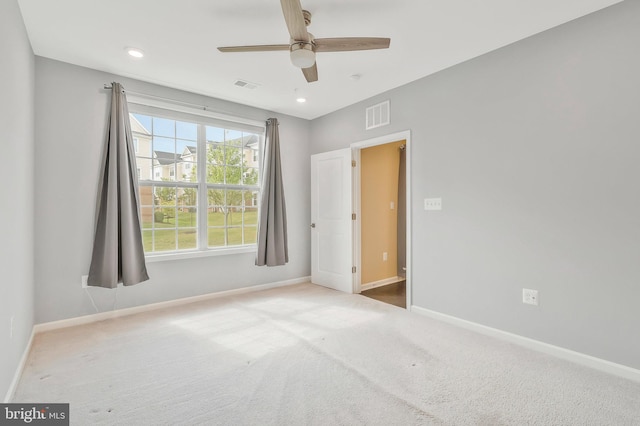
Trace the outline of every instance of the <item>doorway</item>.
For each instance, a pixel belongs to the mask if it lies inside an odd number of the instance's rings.
[[[349,148],[311,155],[311,283],[350,293],[362,293],[362,253],[360,165],[362,149],[401,141],[405,141],[405,152],[406,164],[404,176],[406,184],[405,193],[405,202],[399,201],[394,208],[401,204],[406,208],[406,222],[404,228],[406,254],[405,305],[407,309],[411,309],[412,293],[411,258],[411,170],[411,149],[410,130],[354,143]]]
[[[354,292],[404,308],[411,308],[410,250],[410,169],[410,133],[406,131],[352,144],[353,156],[355,163],[353,178],[354,208],[356,212],[356,220],[354,224],[354,262],[357,271],[354,275]]]

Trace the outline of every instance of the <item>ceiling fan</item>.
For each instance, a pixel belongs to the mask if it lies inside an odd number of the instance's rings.
[[[318,72],[315,57],[316,52],[330,52],[381,49],[389,48],[390,38],[362,37],[325,38],[316,39],[306,30],[311,21],[311,13],[301,8],[300,0],[280,0],[285,20],[291,39],[289,44],[217,47],[220,52],[248,52],[289,50],[291,61],[295,67],[301,68],[307,82],[313,82],[318,80]]]

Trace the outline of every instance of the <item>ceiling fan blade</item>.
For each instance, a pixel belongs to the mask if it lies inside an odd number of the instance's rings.
[[[290,46],[287,44],[280,44],[276,45],[258,45],[236,46],[218,47],[219,52],[249,52],[270,51],[274,51],[289,50]]]
[[[306,27],[305,21],[301,5],[299,0],[281,0],[281,4],[284,16],[290,36],[294,41],[309,41],[309,36]]]
[[[303,68],[302,71],[308,83],[314,82],[318,80],[318,74],[317,65],[316,63],[311,67],[307,68]]]
[[[327,52],[350,51],[364,50],[381,49],[385,49],[389,47],[390,43],[390,38],[364,37],[346,37],[344,38],[327,38],[315,39],[316,52]]]

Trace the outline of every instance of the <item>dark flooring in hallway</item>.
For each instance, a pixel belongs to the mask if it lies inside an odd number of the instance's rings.
[[[396,283],[383,286],[364,291],[361,292],[361,295],[403,308],[406,308],[406,281],[403,280]]]

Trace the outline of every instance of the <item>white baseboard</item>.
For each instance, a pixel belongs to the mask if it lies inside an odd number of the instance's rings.
[[[560,347],[490,327],[416,306],[412,304],[411,311],[431,318],[445,322],[486,335],[516,344],[527,348],[563,359],[604,372],[638,382],[640,382],[640,370]]]
[[[393,276],[395,277],[391,277],[384,279],[364,284],[361,284],[361,291],[369,290],[375,288],[395,283],[403,280],[406,279],[398,276]]]
[[[6,394],[4,399],[4,403],[9,403],[12,399],[15,393],[18,384],[27,361],[28,356],[30,352],[34,338],[35,332],[32,328],[31,334],[23,353],[23,354],[14,374],[13,379]]]
[[[288,280],[270,283],[211,293],[156,303],[104,312],[73,318],[39,324],[34,326],[34,332],[39,333],[51,330],[86,324],[113,318],[116,318],[143,312],[187,304],[217,298],[265,290],[280,287],[310,282],[311,277],[307,276]]]

